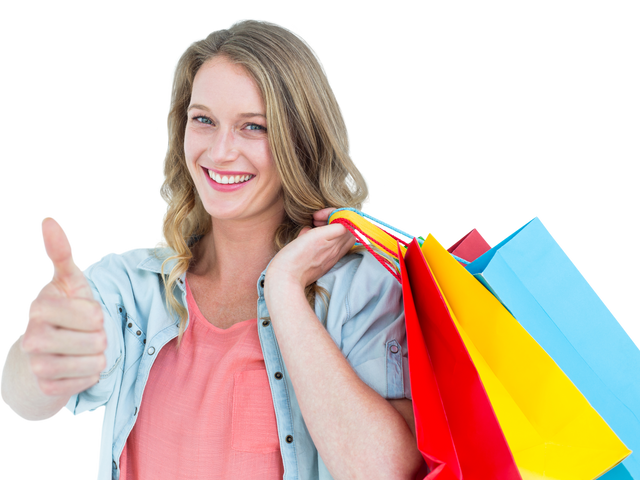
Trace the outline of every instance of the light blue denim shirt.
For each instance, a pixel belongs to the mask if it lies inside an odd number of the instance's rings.
[[[169,250],[139,249],[120,255],[110,255],[88,268],[85,273],[97,301],[101,303],[104,314],[104,324],[108,337],[107,366],[96,385],[72,397],[66,406],[75,414],[105,406],[98,480],[119,479],[119,459],[127,438],[136,420],[146,382],[153,363],[162,347],[178,335],[178,320],[176,314],[169,314],[165,306],[165,291],[161,276],[161,265]],[[361,379],[383,397],[389,399],[410,398],[409,378],[401,286],[368,252],[347,255],[316,283],[330,293],[328,308],[318,299],[315,306],[316,314]],[[332,478],[315,448],[303,418],[271,324],[263,293],[265,270],[259,278],[257,312],[258,331],[275,410],[285,480],[328,480]],[[186,307],[186,294],[183,275],[174,293]],[[173,264],[168,262],[164,272],[169,272]]]

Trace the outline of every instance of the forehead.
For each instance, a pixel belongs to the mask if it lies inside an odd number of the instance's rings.
[[[198,70],[194,79],[194,85],[197,81],[199,77],[201,79],[206,76],[208,80],[225,77],[242,77],[254,84],[253,80],[245,68],[241,65],[232,62],[226,58],[221,56],[218,56],[210,59],[203,63]]]
[[[193,81],[192,93],[198,96],[201,94],[206,95],[225,96],[230,95],[248,97],[253,97],[254,100],[262,101],[259,88],[253,79],[242,65],[232,63],[224,57],[215,57],[204,62],[197,72]]]

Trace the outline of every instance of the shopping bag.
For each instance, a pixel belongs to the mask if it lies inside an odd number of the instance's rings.
[[[490,246],[479,233],[475,228],[461,239],[448,249],[447,251],[462,261],[458,260],[461,264],[465,265],[473,261],[492,248]]]
[[[468,271],[476,276],[511,312],[528,332],[550,355],[626,445],[635,452],[620,465],[601,478],[608,480],[640,479],[640,352],[539,220],[536,218],[468,266]]]
[[[521,479],[512,455],[478,374],[450,315],[449,310],[427,266],[417,243],[411,243],[404,258],[399,255],[403,293],[412,395],[418,447],[432,472],[425,479],[451,480]]]
[[[503,305],[450,255],[433,237],[429,236],[422,245],[421,250],[452,312],[452,316],[479,373],[523,479],[548,478],[562,480],[595,479],[622,461],[630,452],[582,394],[547,353],[527,332]]]
[[[489,379],[491,388],[486,390],[511,448],[513,441],[520,449],[515,459],[523,478],[596,478],[618,462],[616,458],[625,458],[630,452],[615,435],[562,372],[538,344],[529,337],[528,350],[520,348],[507,348],[508,353],[516,357],[520,351],[532,352],[538,357],[542,351],[542,375],[533,375],[541,389],[539,393],[531,392],[532,385],[527,386],[524,376],[518,384],[518,375],[511,372],[511,378],[506,378],[506,384],[520,396],[512,397],[489,368],[496,360],[502,360],[504,372],[509,373],[509,365],[514,365],[509,356],[499,355],[501,349],[486,350],[487,338],[482,338],[486,357],[492,362],[481,362],[479,372],[483,381]],[[495,326],[504,324],[505,308],[499,304],[503,312],[491,320],[497,335],[489,345],[498,346],[502,349],[510,345],[510,341],[495,342],[501,339]],[[554,409],[553,388],[554,384],[562,386],[559,390],[564,396],[559,403],[562,408]],[[421,236],[423,251],[425,247],[424,239],[431,240],[425,245],[444,245],[432,235]],[[482,287],[480,296],[495,311],[496,298],[490,295],[494,305],[486,298],[487,292]],[[472,343],[468,353],[475,352],[471,359],[480,359],[478,350]],[[478,294],[478,282],[473,282],[469,285]],[[467,346],[469,338],[462,329],[461,334]],[[511,326],[520,324],[507,312],[511,321]],[[533,366],[529,365],[529,373],[536,372],[535,361]],[[486,304],[479,311],[486,317]],[[588,429],[587,435],[580,432],[580,427]],[[454,297],[464,302],[465,295]],[[504,427],[503,420],[511,428],[507,431]],[[561,427],[552,423],[559,419]],[[398,256],[404,255],[398,246]],[[450,260],[456,256],[444,254]],[[558,415],[557,412],[567,412],[567,415]],[[416,415],[416,429],[420,425]],[[360,219],[354,218],[355,222],[363,223]],[[456,266],[466,273],[464,269],[454,262]],[[525,401],[523,407],[516,403]],[[469,312],[463,308],[466,317]],[[408,341],[412,336],[407,332]],[[374,217],[371,221],[380,220]],[[517,333],[523,333],[516,328]]]

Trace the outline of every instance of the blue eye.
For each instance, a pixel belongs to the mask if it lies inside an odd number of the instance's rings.
[[[200,123],[210,125],[213,123],[211,119],[205,116],[202,116],[201,115],[193,117],[193,119]]]
[[[261,130],[266,132],[267,131],[266,127],[261,126],[263,125],[256,124],[250,123],[252,124],[249,124],[245,127],[249,130],[256,131],[261,131]]]
[[[198,115],[192,118],[192,120],[202,125],[210,125],[214,122],[208,117],[203,116],[205,115]],[[255,132],[259,131],[261,129],[265,131],[266,132],[267,131],[266,127],[261,126],[263,125],[259,125],[256,123],[250,123],[246,125],[248,126],[246,127],[259,127],[256,129],[249,129]],[[205,121],[199,121],[202,117]]]

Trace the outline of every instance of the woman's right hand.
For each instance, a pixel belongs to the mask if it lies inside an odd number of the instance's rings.
[[[90,387],[98,382],[100,374],[106,365],[105,350],[107,346],[107,339],[103,324],[103,313],[100,305],[93,297],[91,289],[82,272],[73,262],[69,242],[61,227],[51,217],[43,220],[42,229],[46,251],[54,266],[54,276],[51,282],[43,288],[36,299],[31,305],[28,325],[21,342],[21,350],[26,354],[31,371],[35,375],[38,387],[47,396],[68,398]]]

